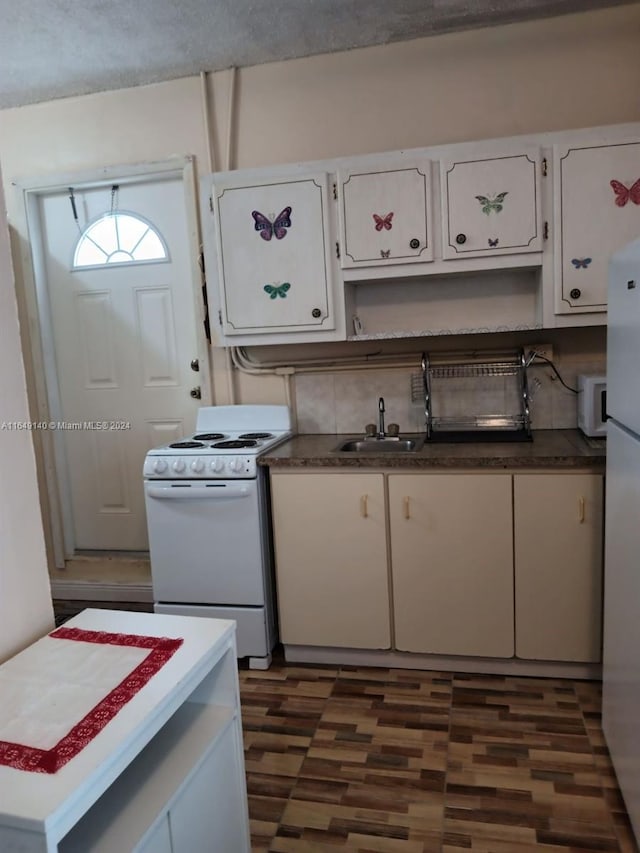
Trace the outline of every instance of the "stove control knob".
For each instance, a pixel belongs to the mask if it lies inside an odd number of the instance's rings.
[[[213,472],[219,472],[223,470],[224,466],[224,459],[221,457],[215,457],[210,463],[210,467]]]
[[[167,462],[163,459],[159,459],[154,462],[153,467],[153,472],[159,474],[163,473],[167,468]]]
[[[186,465],[184,460],[180,459],[174,461],[172,465],[173,470],[177,473],[181,473],[184,472]]]
[[[204,468],[204,462],[200,459],[195,459],[191,464],[191,470],[196,473],[201,473]]]
[[[243,460],[239,457],[233,457],[229,462],[229,469],[233,472],[238,472],[242,470],[243,464]]]

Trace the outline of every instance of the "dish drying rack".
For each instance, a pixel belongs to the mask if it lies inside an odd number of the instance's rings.
[[[504,351],[489,351],[478,354],[443,353],[432,356],[422,353],[421,372],[411,375],[411,402],[424,404],[427,440],[458,441],[531,441],[530,402],[526,372],[527,364],[523,349]]]

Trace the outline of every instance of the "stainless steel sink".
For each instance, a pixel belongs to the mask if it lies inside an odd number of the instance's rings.
[[[426,439],[422,436],[412,438],[368,438],[350,439],[343,442],[334,448],[334,452],[356,453],[400,453],[415,452],[421,449]]]

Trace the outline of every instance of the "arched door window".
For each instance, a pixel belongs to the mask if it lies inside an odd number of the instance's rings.
[[[105,214],[87,226],[80,236],[73,257],[73,269],[107,266],[111,264],[158,262],[169,261],[169,255],[166,243],[155,227],[141,216],[130,212],[117,211]]]

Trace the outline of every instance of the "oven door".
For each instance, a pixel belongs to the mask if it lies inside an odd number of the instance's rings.
[[[145,493],[154,601],[159,602],[261,606],[265,603],[265,571],[267,566],[268,532],[266,526],[265,507],[258,480],[224,481],[145,481]]]

